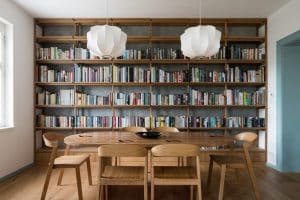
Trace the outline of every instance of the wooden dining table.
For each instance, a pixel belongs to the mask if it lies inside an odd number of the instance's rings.
[[[200,147],[222,147],[227,146],[233,143],[234,139],[230,136],[218,135],[210,134],[206,134],[202,132],[189,132],[165,133],[161,133],[161,136],[157,138],[144,138],[139,136],[134,133],[130,132],[114,131],[102,131],[100,132],[92,132],[76,134],[65,137],[64,141],[67,146],[99,146],[109,144],[138,144],[143,145],[146,147],[150,147],[161,144],[176,143],[188,144],[192,144],[196,145]]]

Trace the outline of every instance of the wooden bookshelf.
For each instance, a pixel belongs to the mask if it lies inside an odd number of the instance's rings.
[[[240,88],[251,91],[257,90],[261,87],[265,87],[268,92],[267,40],[267,19],[263,18],[240,19],[236,18],[215,18],[213,19],[202,19],[202,24],[211,24],[216,26],[222,33],[221,46],[240,45],[252,48],[265,47],[265,56],[261,59],[251,60],[247,59],[215,58],[191,59],[187,58],[173,59],[154,59],[150,58],[136,59],[65,59],[47,60],[35,59],[35,66],[47,65],[54,69],[73,70],[75,64],[87,66],[113,65],[120,66],[140,66],[146,69],[165,67],[169,71],[183,69],[190,71],[193,66],[202,67],[208,69],[223,69],[237,66],[243,69],[255,69],[264,65],[264,82],[194,82],[190,81],[184,82],[102,82],[41,82],[35,79],[34,86],[36,91],[45,90],[56,91],[62,88],[98,93],[104,88],[110,92],[140,89],[149,93],[155,93],[171,90],[170,94],[176,94],[190,93],[190,89],[202,89],[212,92]],[[225,101],[224,105],[192,105],[188,104],[178,105],[68,105],[39,105],[34,101],[35,112],[49,115],[63,112],[76,114],[89,115],[84,113],[108,111],[113,115],[125,112],[146,112],[151,116],[160,112],[167,113],[173,112],[177,114],[182,113],[186,116],[190,116],[194,113],[205,113],[215,112],[227,119],[235,113],[242,113],[246,115],[253,113],[258,116],[261,109],[265,110],[265,126],[268,120],[267,111],[268,105],[227,105]],[[180,34],[188,27],[198,25],[200,20],[195,18],[190,19],[180,18],[169,19],[159,18],[152,19],[148,18],[113,18],[108,20],[108,24],[119,26],[128,35],[127,48],[149,47],[172,48],[180,49]],[[67,46],[86,47],[87,40],[86,34],[90,26],[105,24],[107,19],[35,19],[35,47],[48,47],[57,46],[63,48]],[[179,129],[186,132],[197,131],[202,131],[209,134],[235,134],[242,131],[253,131],[259,133],[265,132],[263,138],[267,142],[267,127],[235,128],[221,127],[203,128],[184,127]],[[87,131],[119,130],[121,128],[82,128],[38,127],[35,121],[34,125],[35,131],[60,131],[72,134]],[[252,150],[257,156],[257,161],[266,161],[266,142],[263,149],[258,147]],[[265,99],[267,103],[267,94]]]

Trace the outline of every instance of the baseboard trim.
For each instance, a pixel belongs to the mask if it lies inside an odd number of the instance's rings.
[[[12,177],[17,175],[18,174],[31,167],[35,164],[33,162],[29,164],[24,166],[25,167],[22,167],[19,169],[7,175],[4,175],[6,176],[0,178],[0,183]]]

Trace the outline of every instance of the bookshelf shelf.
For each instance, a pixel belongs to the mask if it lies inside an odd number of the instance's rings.
[[[229,126],[229,120],[234,117],[241,119],[247,118],[260,120],[261,112],[267,113],[267,95],[263,98],[260,94],[261,90],[267,94],[268,89],[267,40],[267,20],[262,18],[252,19],[202,19],[202,24],[214,24],[222,33],[220,53],[212,58],[193,59],[185,58],[180,52],[180,36],[186,28],[199,24],[199,19],[169,19],[151,18],[136,19],[132,18],[116,19],[108,19],[108,23],[119,26],[128,34],[126,55],[118,59],[91,59],[86,50],[87,40],[86,34],[90,26],[105,24],[106,19],[35,19],[35,46],[37,50],[50,49],[50,55],[53,47],[56,55],[40,56],[40,51],[35,51],[35,80],[34,85],[37,96],[44,93],[48,105],[44,105],[36,98],[34,109],[36,114],[35,130],[40,132],[53,131],[60,131],[73,134],[88,131],[120,130],[120,128],[101,128],[97,125],[93,128],[77,128],[39,127],[38,115],[50,116],[75,117],[81,116],[87,118],[92,116],[101,117],[119,117],[124,116],[129,123],[133,122],[139,125],[147,117],[152,116],[151,121],[156,120],[152,127],[166,122],[167,117],[171,118],[169,124],[179,126],[181,131],[193,132],[197,131],[213,135],[229,135],[244,131],[252,131],[259,134],[263,141],[267,141],[267,127],[256,127],[246,128],[247,124],[240,125],[240,128],[221,127],[215,124],[220,119],[223,126]],[[72,91],[75,100],[67,105],[53,104],[52,98],[59,102],[57,98],[66,98],[62,94],[67,91]],[[124,105],[123,100],[128,104],[130,98],[143,99],[143,105]],[[263,149],[259,147],[252,151],[264,154],[262,161],[266,161],[266,143]],[[198,118],[202,120],[200,127],[188,127],[191,120],[195,120],[192,124],[198,123]],[[226,104],[231,91],[233,95],[234,102]],[[110,74],[108,78],[103,75],[107,68]],[[194,78],[196,73],[194,69],[199,70],[199,78]],[[268,115],[264,114],[264,124],[267,124]],[[46,67],[46,75],[41,73],[42,67]],[[121,103],[116,101],[116,94],[120,96]],[[184,125],[173,121],[183,120]],[[76,54],[76,49],[81,49],[81,54]],[[78,78],[78,73],[88,78]],[[165,82],[168,76],[172,82]],[[131,120],[125,116],[137,117]],[[210,125],[203,125],[205,120]],[[205,128],[206,126],[216,127],[218,128]],[[48,59],[53,57],[62,59]],[[234,73],[240,73],[237,77]],[[195,98],[193,104],[191,98]],[[99,79],[101,73],[103,78]],[[143,118],[140,122],[139,116]],[[82,71],[84,67],[87,71]],[[76,122],[76,126],[81,126]]]

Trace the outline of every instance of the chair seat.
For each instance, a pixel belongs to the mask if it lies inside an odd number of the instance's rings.
[[[121,166],[106,166],[102,175],[103,178],[120,179],[134,179],[143,180],[144,178],[144,167],[139,167]]]
[[[89,158],[89,155],[67,155],[65,156],[60,156],[55,159],[54,164],[54,165],[58,166],[56,165],[61,165],[76,166],[80,165],[84,162]]]
[[[197,177],[196,170],[194,167],[154,167],[154,174],[155,178],[168,179],[184,179],[195,178]]]
[[[210,155],[210,158],[215,162],[220,165],[225,164],[244,164],[245,162],[243,158],[238,156],[230,155]]]

